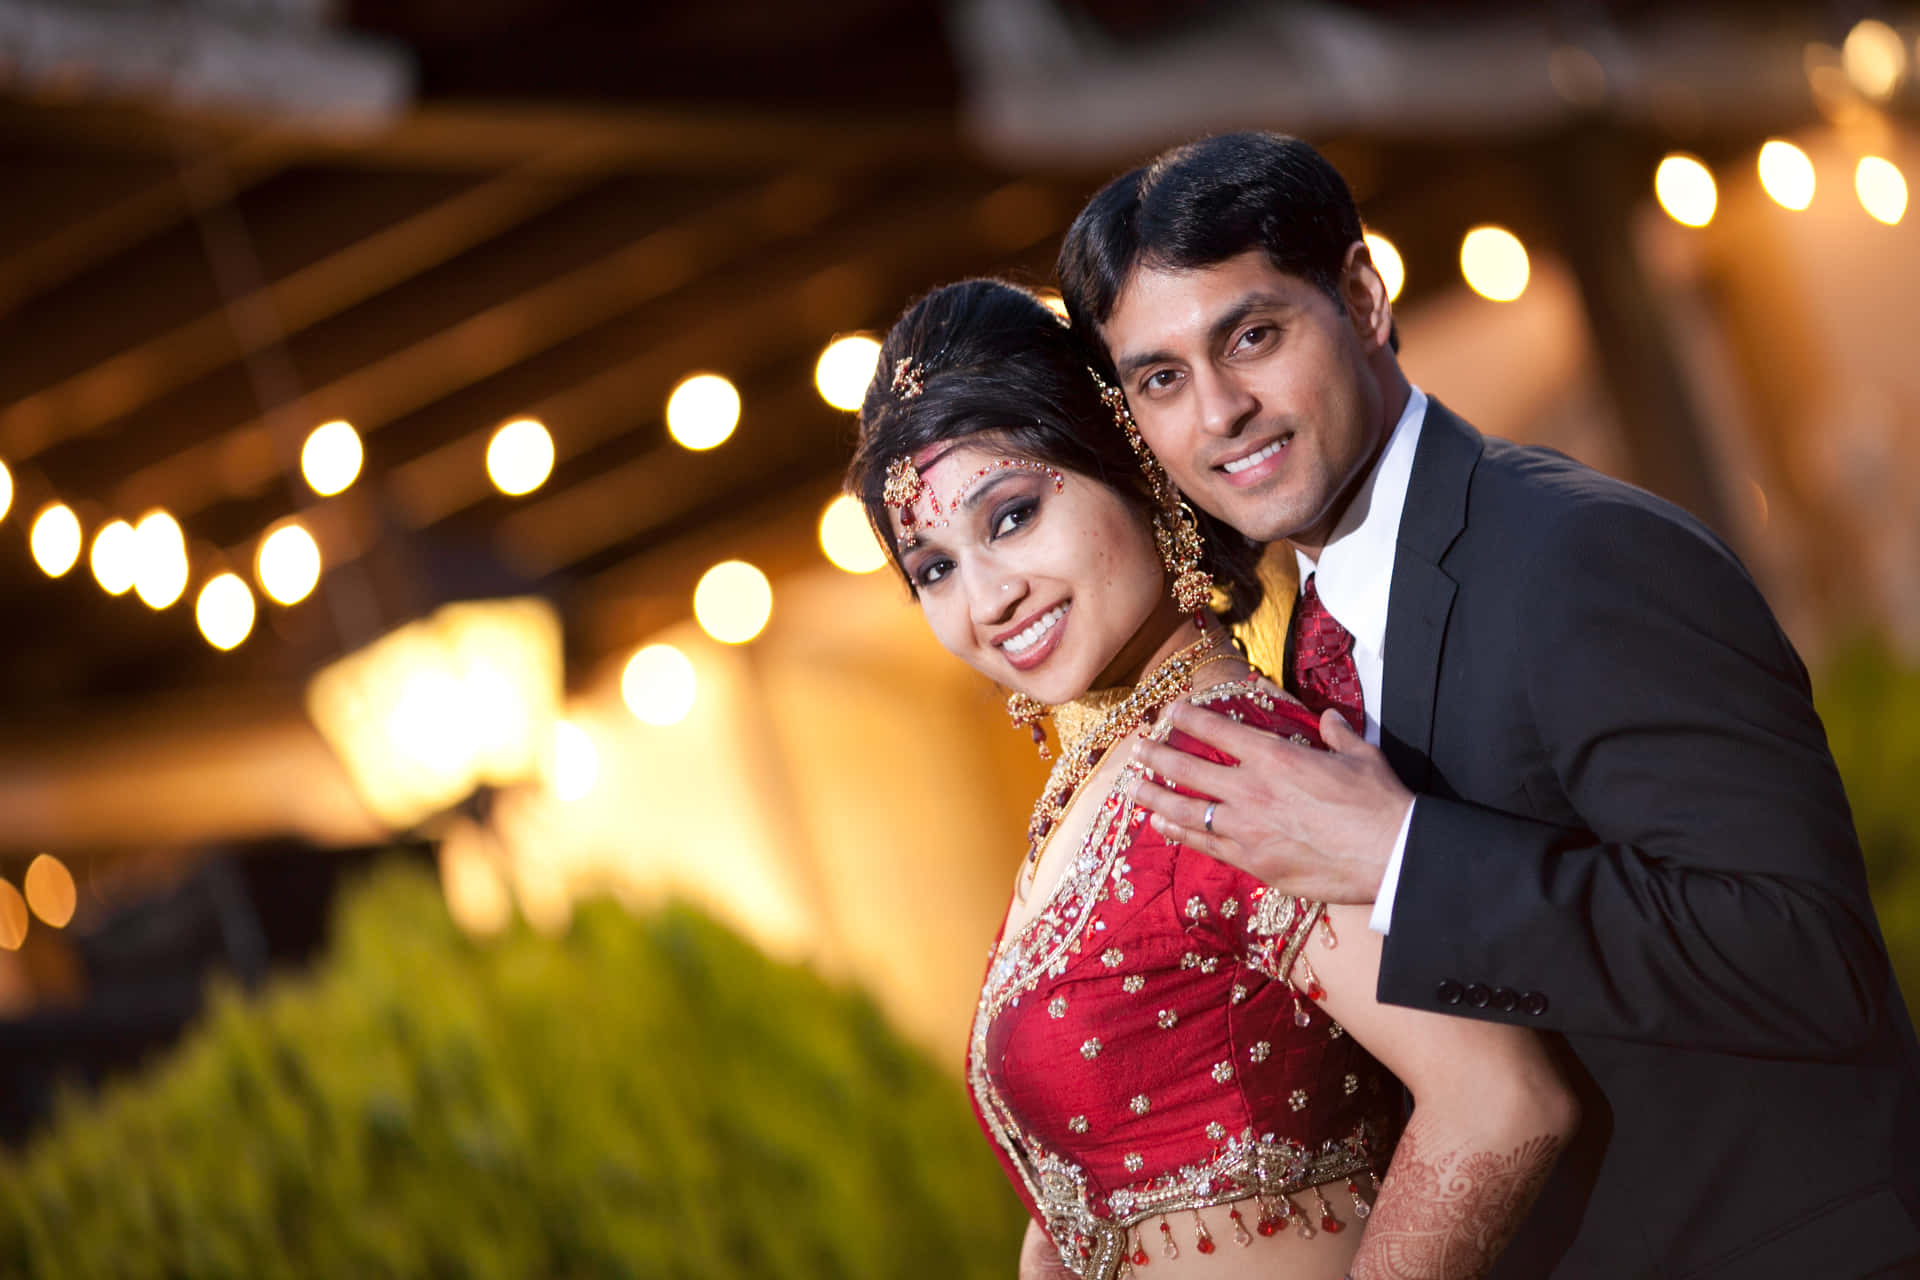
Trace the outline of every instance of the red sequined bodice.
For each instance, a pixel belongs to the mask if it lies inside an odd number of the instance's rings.
[[[1286,980],[1296,956],[1325,936],[1319,904],[1272,894],[1245,873],[1160,837],[1124,797],[1124,773],[1044,908],[1023,930],[996,945],[977,1012],[967,1068],[974,1106],[1017,1190],[1077,1275],[1116,1275],[1130,1225],[1152,1215],[1259,1195],[1269,1207],[1302,1188],[1384,1169],[1400,1124],[1401,1092],[1394,1078]],[[1265,730],[1318,741],[1313,716],[1292,700],[1249,680],[1208,690],[1193,699]],[[1224,760],[1187,739],[1175,744]]]

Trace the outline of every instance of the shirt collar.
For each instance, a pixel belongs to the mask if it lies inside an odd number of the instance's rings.
[[[1302,583],[1312,573],[1318,594],[1330,614],[1354,636],[1356,647],[1382,656],[1397,537],[1428,398],[1418,387],[1410,387],[1409,398],[1374,468],[1342,514],[1317,563],[1297,550],[1296,559]]]

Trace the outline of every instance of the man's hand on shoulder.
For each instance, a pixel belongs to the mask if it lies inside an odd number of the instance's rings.
[[[1132,753],[1154,776],[1137,782],[1135,802],[1152,813],[1152,826],[1164,836],[1237,867],[1283,893],[1339,904],[1373,903],[1413,797],[1381,754],[1331,709],[1322,716],[1320,730],[1328,751],[1306,747],[1192,704],[1176,703],[1163,713],[1170,727],[1240,762],[1237,766],[1217,763],[1158,741],[1136,741]],[[1171,789],[1174,784],[1199,795],[1190,797]]]

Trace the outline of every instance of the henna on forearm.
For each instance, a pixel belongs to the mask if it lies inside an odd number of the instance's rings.
[[[1531,1139],[1506,1154],[1469,1149],[1444,1149],[1429,1126],[1420,1126],[1417,1114],[1398,1144],[1352,1269],[1350,1280],[1479,1280],[1487,1274],[1543,1186],[1564,1142],[1560,1135],[1546,1134]]]

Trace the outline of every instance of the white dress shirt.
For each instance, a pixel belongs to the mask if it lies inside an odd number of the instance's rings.
[[[1379,746],[1388,608],[1399,528],[1428,399],[1418,387],[1412,387],[1406,404],[1376,464],[1336,524],[1317,561],[1295,551],[1302,584],[1312,575],[1319,597],[1330,615],[1354,636],[1352,652],[1364,700],[1364,739]],[[1389,932],[1393,902],[1412,815],[1411,804],[1402,822],[1370,919],[1370,927],[1383,935]]]

